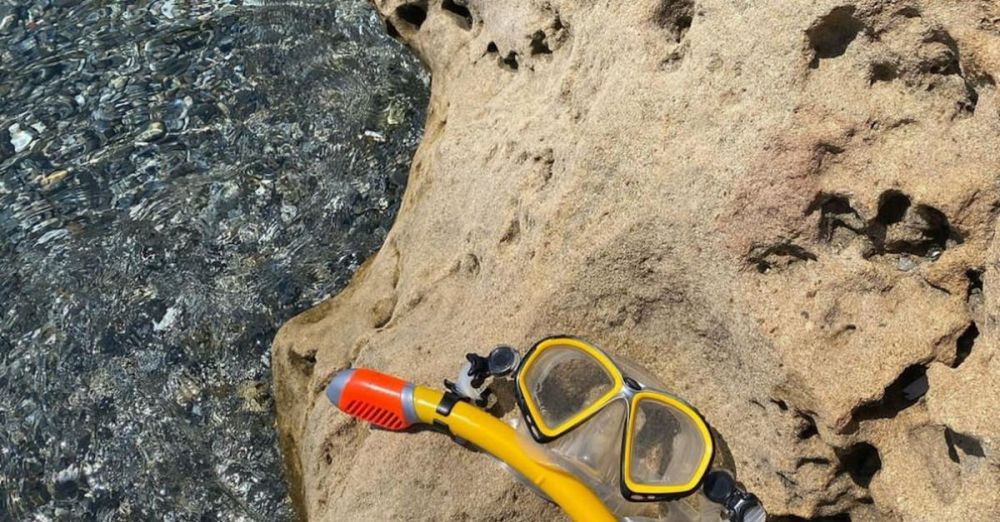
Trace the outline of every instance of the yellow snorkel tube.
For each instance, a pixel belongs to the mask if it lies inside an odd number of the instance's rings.
[[[515,429],[481,409],[460,399],[455,395],[423,386],[417,386],[392,376],[366,369],[346,369],[334,377],[327,389],[327,395],[332,403],[346,413],[386,429],[400,431],[419,424],[444,427],[455,437],[466,441],[503,462],[564,510],[571,519],[578,521],[612,522],[618,520],[594,492],[576,477],[550,460],[539,449],[523,444]]]

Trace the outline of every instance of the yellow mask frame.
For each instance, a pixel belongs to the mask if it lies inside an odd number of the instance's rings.
[[[698,488],[707,471],[713,456],[714,446],[711,434],[706,422],[696,410],[684,401],[662,390],[650,387],[648,383],[638,383],[620,364],[598,347],[580,338],[565,336],[545,338],[534,345],[525,355],[515,375],[515,396],[532,436],[539,443],[549,442],[575,429],[614,401],[626,400],[627,410],[620,457],[620,487],[623,497],[632,501],[661,501],[686,496]],[[697,463],[692,472],[683,479],[672,483],[643,482],[635,476],[634,452],[640,405],[646,406],[651,404],[669,409],[670,413],[688,421],[690,436],[700,443],[701,455],[695,455]],[[553,370],[544,368],[547,354],[551,355],[553,350],[576,351],[570,357],[585,358],[603,369],[609,382],[607,391],[580,408],[575,413],[548,425],[529,382],[536,373],[545,373]]]

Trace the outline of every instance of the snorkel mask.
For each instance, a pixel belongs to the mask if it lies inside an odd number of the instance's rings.
[[[629,501],[664,501],[686,496],[697,489],[706,473],[713,454],[713,440],[705,421],[689,404],[666,392],[657,380],[636,366],[620,359],[615,359],[591,344],[576,338],[557,337],[542,340],[527,353],[515,377],[517,401],[533,438],[588,478],[588,482],[604,486],[616,482],[620,496]]]
[[[596,505],[601,512],[620,521],[703,522],[720,520],[720,515],[734,522],[762,522],[766,518],[757,498],[740,487],[727,470],[710,470],[715,448],[711,431],[702,416],[691,405],[665,391],[665,385],[633,362],[613,357],[590,343],[575,337],[550,337],[534,345],[521,359],[514,349],[502,345],[485,357],[469,353],[456,382],[445,381],[448,392],[442,393],[383,375],[372,382],[355,379],[354,370],[346,370],[336,377],[328,388],[328,396],[335,405],[357,417],[397,431],[419,422],[446,428],[454,436],[500,459],[514,476],[549,500],[557,502],[574,520],[598,520]],[[490,380],[513,376],[514,394],[522,416],[512,422],[516,430],[472,405],[484,407],[492,390],[487,386]],[[498,438],[506,441],[499,454],[494,446]],[[392,387],[380,381],[381,378],[394,379]],[[395,416],[381,413],[382,410],[396,411]],[[567,496],[565,489],[571,487],[576,493]],[[378,420],[397,419],[387,424]]]

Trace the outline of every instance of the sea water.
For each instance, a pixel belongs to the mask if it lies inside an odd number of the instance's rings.
[[[282,478],[270,388],[269,348],[278,325],[341,289],[357,266],[379,246],[396,214],[413,150],[419,140],[429,81],[414,57],[386,36],[374,12],[363,0],[197,0],[122,1],[0,0],[0,520],[286,520],[293,517]]]

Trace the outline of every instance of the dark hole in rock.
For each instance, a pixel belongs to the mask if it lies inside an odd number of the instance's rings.
[[[844,54],[859,32],[864,28],[864,24],[854,16],[855,6],[838,6],[821,18],[810,28],[806,32],[809,43],[814,52],[814,57],[810,65],[813,68],[817,68],[820,60],[838,57]]]
[[[474,21],[473,17],[469,9],[465,5],[458,3],[453,0],[443,0],[442,5],[442,9],[458,16],[464,23],[463,28],[470,29]]]
[[[693,18],[690,16],[682,16],[677,19],[676,26],[678,30],[679,34],[676,41],[679,41],[691,26],[693,22]]]
[[[426,19],[427,15],[426,6],[416,3],[406,3],[408,4],[403,4],[396,8],[395,12],[398,18],[412,25],[419,29]]]
[[[901,192],[894,190],[888,190],[881,195],[879,199],[878,211],[876,219],[879,223],[886,226],[897,223],[903,220],[911,204],[910,198]]]
[[[498,53],[498,48],[496,44],[496,43],[492,41],[488,43],[486,51],[488,53]]]
[[[903,398],[908,401],[916,402],[920,398],[926,394],[929,388],[929,381],[925,373],[920,375],[907,385],[903,387],[902,392]]]
[[[965,81],[966,98],[957,102],[957,108],[959,112],[964,112],[970,114],[974,114],[979,100],[979,95],[972,82]]]
[[[551,54],[552,52],[546,41],[546,35],[544,31],[538,30],[531,36],[530,43],[531,48],[530,53],[532,56],[542,54]]]
[[[876,62],[871,65],[869,73],[869,83],[872,85],[878,82],[890,82],[898,77],[898,71],[895,64],[886,62]]]
[[[848,473],[852,480],[859,486],[866,488],[869,486],[874,476],[881,468],[882,463],[877,448],[869,443],[865,442],[861,442],[851,446],[845,450],[837,450],[838,457],[840,460],[841,470]]]
[[[518,63],[518,54],[514,51],[510,51],[501,61],[513,70],[517,70],[519,66]]]
[[[557,32],[564,28],[565,27],[559,15],[557,14],[556,14],[552,23],[552,27],[553,31]]]
[[[653,16],[653,21],[659,26],[667,30],[670,34],[675,42],[680,42],[690,28],[693,22],[694,8],[694,2],[691,0],[662,0],[656,9]]]
[[[837,228],[844,228],[856,234],[864,234],[865,224],[859,213],[852,207],[847,197],[835,194],[820,193],[814,200],[807,209],[807,215],[820,210],[819,229],[820,238],[825,241],[832,241]]]
[[[956,75],[961,74],[960,55],[958,44],[954,38],[946,31],[942,29],[936,29],[924,38],[924,42],[930,44],[942,44],[947,48],[947,52],[933,54],[927,59],[920,64],[920,71],[941,75]]]
[[[924,234],[932,245],[944,248],[949,241],[960,244],[964,241],[962,235],[952,228],[945,214],[935,208],[925,205],[918,205],[915,210],[918,216],[922,219],[925,224],[923,231]]]
[[[914,18],[921,17],[921,14],[918,8],[912,6],[904,7],[897,11],[896,15],[908,18]]]
[[[946,428],[945,433],[945,438],[946,444],[948,448],[948,455],[950,460],[956,464],[960,463],[960,457],[951,437],[950,429]]]
[[[901,411],[917,403],[928,391],[928,383],[926,374],[927,368],[922,364],[916,364],[908,367],[890,384],[886,387],[880,399],[859,406],[855,411],[847,432],[854,432],[861,421],[893,418]]]
[[[965,240],[957,230],[953,229],[944,213],[928,205],[918,205],[912,208],[910,198],[900,192],[891,190],[884,193],[880,198],[878,215],[869,225],[867,232],[877,253],[905,254],[909,256],[927,257],[935,260],[948,248]]]
[[[306,375],[311,375],[316,364],[317,360],[315,351],[311,351],[301,354],[294,351],[288,351],[288,357],[290,362],[298,371]]]
[[[386,32],[391,38],[399,39],[401,36],[395,25],[390,22],[387,18],[385,21]]]
[[[983,291],[982,270],[972,269],[966,270],[966,276],[969,282],[967,290],[967,300],[970,301],[977,297],[982,295]]]
[[[804,422],[797,435],[798,439],[802,440],[806,440],[818,435],[818,429],[814,419],[810,416],[803,414],[800,416]]]
[[[979,336],[979,331],[975,322],[972,322],[957,340],[956,345],[956,356],[952,367],[957,368],[963,363],[972,352],[976,338]]]
[[[773,399],[772,397],[771,402],[774,404],[782,411],[786,411],[788,410],[788,406],[786,402],[782,400],[778,399]]]
[[[945,440],[948,447],[949,458],[956,463],[960,463],[959,449],[965,455],[981,458],[986,456],[981,443],[977,438],[951,430],[950,428],[945,428]]]

